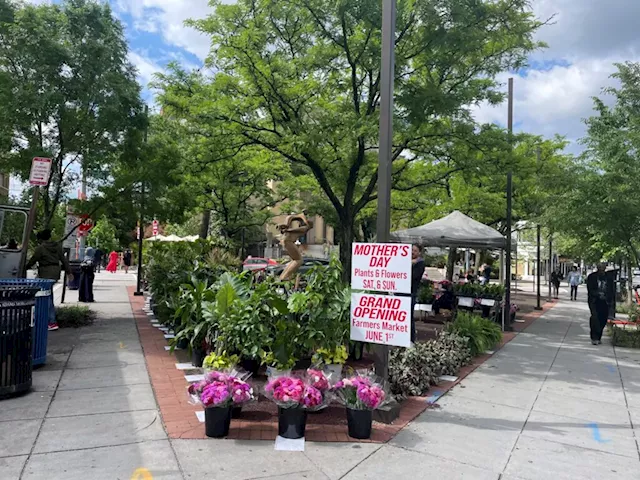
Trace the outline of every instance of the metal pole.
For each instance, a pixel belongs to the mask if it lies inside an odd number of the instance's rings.
[[[83,203],[86,199],[87,189],[87,183],[86,160],[86,152],[84,157],[83,156],[81,168],[82,168],[81,191],[81,200]],[[79,253],[78,258],[82,260],[84,257],[84,252],[86,248],[86,236],[82,234],[79,238]]]
[[[548,300],[551,301],[552,299],[551,272],[552,274],[553,269],[553,265],[552,244],[552,236],[550,233],[549,240],[549,259],[548,280]]]
[[[382,243],[390,241],[390,213],[393,131],[394,72],[395,68],[394,56],[395,36],[396,0],[383,0],[382,23],[382,49],[380,95],[380,118],[378,184],[377,235],[377,241]],[[388,379],[388,364],[389,348],[385,345],[378,345],[375,350],[375,364],[376,374],[384,379]]]
[[[27,225],[23,237],[22,251],[20,260],[18,278],[27,278],[26,265],[29,242],[34,228],[37,212],[37,207],[40,191],[38,186],[33,186],[32,202],[27,220]]]
[[[506,224],[506,248],[505,271],[505,305],[503,311],[503,330],[508,331],[512,329],[510,320],[511,296],[511,273],[512,223],[512,173],[510,164],[507,176],[507,182],[506,193],[507,199]],[[510,149],[509,152],[509,159],[511,164],[512,149],[513,117],[513,78],[509,78],[508,85],[508,128]]]
[[[537,257],[536,274],[537,280],[537,301],[536,305],[535,310],[542,310],[541,303],[541,226],[539,223],[537,226]],[[541,159],[541,150],[539,146],[537,149],[537,163],[539,167]]]
[[[141,185],[140,221],[139,227],[138,250],[138,258],[137,281],[137,288],[133,295],[137,296],[143,296],[142,286],[143,264],[143,250],[144,228],[144,206],[145,184],[142,180]],[[146,122],[144,134],[144,143],[147,144],[148,134],[148,106],[145,105],[145,112]]]

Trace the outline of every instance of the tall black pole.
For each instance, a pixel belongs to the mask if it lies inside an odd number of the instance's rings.
[[[143,294],[142,288],[143,266],[143,251],[144,229],[144,208],[145,186],[144,179],[141,183],[140,212],[140,217],[138,235],[138,258],[137,281],[137,288],[133,295],[137,296],[142,296]],[[145,115],[146,119],[144,135],[144,143],[146,144],[148,136],[148,106],[145,105]]]
[[[549,237],[549,258],[548,281],[548,300],[551,301],[552,299],[552,294],[551,275],[553,271],[553,267],[552,238],[552,234],[550,234]]]
[[[380,103],[378,189],[377,230],[377,241],[381,243],[390,242],[390,212],[393,134],[394,75],[395,65],[394,58],[395,36],[396,0],[383,0],[382,23],[382,49],[380,95]],[[376,374],[386,380],[388,376],[388,364],[389,348],[385,345],[376,346],[375,364]]]
[[[537,285],[537,303],[535,309],[538,310],[542,310],[541,303],[541,226],[539,223],[537,226],[537,254],[536,277]],[[537,162],[539,167],[541,156],[541,151],[539,146],[537,149]]]
[[[506,248],[505,271],[505,304],[503,310],[503,330],[507,331],[511,331],[511,316],[510,312],[511,306],[511,268],[512,228],[512,176],[511,163],[512,157],[513,109],[513,78],[509,78],[508,87],[508,122],[509,144],[510,148],[509,153],[509,170],[507,174],[507,183],[506,192],[507,200],[506,223]]]

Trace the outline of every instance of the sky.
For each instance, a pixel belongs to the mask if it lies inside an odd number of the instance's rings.
[[[532,7],[540,20],[552,20],[538,32],[537,38],[548,43],[549,48],[535,53],[530,57],[530,67],[516,74],[507,72],[498,77],[505,89],[509,75],[515,77],[514,121],[516,130],[550,137],[556,134],[564,136],[572,143],[568,150],[574,153],[580,150],[578,141],[585,133],[583,119],[592,114],[593,96],[599,96],[603,87],[616,84],[609,76],[615,71],[614,62],[640,61],[640,37],[637,33],[636,23],[640,15],[640,0],[531,0]],[[140,82],[145,85],[171,61],[178,61],[189,68],[201,65],[209,50],[209,39],[183,23],[187,18],[203,18],[211,11],[207,0],[106,0],[111,4],[115,14],[124,23],[130,46],[130,59],[138,69]],[[483,105],[472,108],[478,121],[506,124],[507,105],[492,107]],[[153,102],[153,94],[145,89],[145,100]],[[34,4],[52,0],[31,0]],[[230,4],[235,0],[222,0]]]

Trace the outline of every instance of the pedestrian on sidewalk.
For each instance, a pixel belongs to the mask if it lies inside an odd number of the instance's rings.
[[[95,251],[93,259],[96,273],[100,273],[102,266],[104,252],[98,247]]]
[[[118,266],[119,255],[117,251],[112,251],[109,256],[109,262],[106,268],[107,271],[112,273],[116,273]]]
[[[615,298],[615,288],[612,277],[606,274],[607,262],[602,262],[598,264],[597,271],[590,274],[587,278],[588,301],[591,315],[590,318],[590,334],[592,345],[602,344],[601,340],[604,329],[607,324],[610,307],[613,303]]]
[[[578,287],[582,282],[582,278],[581,274],[578,270],[578,266],[574,266],[568,276],[568,282],[570,286],[570,290],[571,300],[573,301],[577,300],[577,295]]]
[[[411,288],[411,342],[415,342],[416,338],[416,330],[414,318],[414,312],[417,301],[417,295],[425,269],[425,262],[421,255],[422,250],[420,246],[414,244],[412,247],[412,265]]]
[[[556,299],[558,299],[559,293],[559,288],[563,277],[562,276],[558,269],[555,269],[551,274],[550,280],[553,287],[554,297]]]
[[[128,273],[130,266],[131,268],[132,260],[132,253],[131,249],[128,248],[124,251],[123,256],[123,261],[125,272],[126,273]]]
[[[79,286],[79,302],[84,303],[94,303],[93,285],[95,277],[95,265],[94,260],[95,256],[95,252],[93,248],[89,247],[86,249],[85,256],[80,267],[81,270]]]
[[[68,260],[64,255],[61,243],[51,240],[51,230],[46,229],[39,232],[36,237],[39,243],[35,250],[33,255],[26,264],[27,271],[37,263],[38,266],[37,277],[41,279],[48,279],[57,282],[60,278],[61,272],[63,267],[70,281],[73,277]],[[55,320],[55,309],[52,289],[50,297],[49,320],[49,331],[58,330],[58,326]]]

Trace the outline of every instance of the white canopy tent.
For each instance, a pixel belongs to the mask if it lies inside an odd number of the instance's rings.
[[[200,237],[196,235],[192,236],[180,237],[176,235],[162,236],[164,235],[159,235],[146,239],[148,241],[174,242],[194,242]]]
[[[417,243],[425,246],[461,248],[496,249],[504,249],[506,245],[506,239],[500,232],[469,217],[458,211],[455,211],[445,217],[421,226],[391,233],[391,240],[404,243]]]

